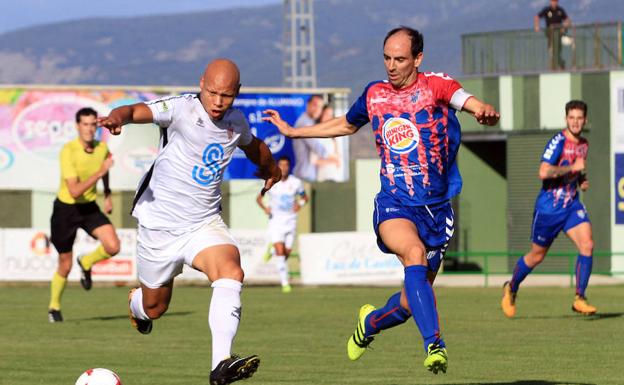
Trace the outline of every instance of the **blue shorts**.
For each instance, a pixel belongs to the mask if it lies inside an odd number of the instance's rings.
[[[569,207],[562,211],[554,212],[548,212],[540,211],[536,209],[534,213],[531,237],[532,242],[543,247],[549,247],[562,229],[565,232],[584,222],[590,223],[590,221],[585,207],[580,201],[576,200]]]
[[[377,237],[377,243],[381,251],[385,253],[394,254],[382,241],[379,231],[379,225],[383,222],[390,219],[401,218],[409,220],[415,224],[417,228],[419,237],[425,245],[427,252],[428,266],[429,270],[437,272],[446,251],[448,243],[454,232],[454,214],[452,208],[451,203],[447,201],[433,205],[427,206],[402,206],[395,198],[379,193],[375,198],[375,207],[373,219],[373,225],[375,233]]]

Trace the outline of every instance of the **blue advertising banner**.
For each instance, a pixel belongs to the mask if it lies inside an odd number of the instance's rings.
[[[286,156],[291,160],[291,167],[295,166],[296,161],[291,140],[281,135],[276,127],[269,123],[262,121],[262,110],[273,109],[278,111],[283,119],[292,126],[297,119],[305,110],[309,94],[267,94],[243,93],[238,96],[234,103],[234,107],[242,111],[246,117],[250,125],[252,133],[267,144],[275,158]],[[247,159],[241,150],[237,149],[231,162],[224,176],[225,179],[238,179],[255,178],[254,173],[257,167]]]
[[[614,183],[616,191],[615,192],[615,223],[619,225],[624,224],[624,154],[616,153],[615,156],[615,183]]]

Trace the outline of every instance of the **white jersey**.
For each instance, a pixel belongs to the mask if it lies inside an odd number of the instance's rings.
[[[285,181],[281,181],[274,185],[268,192],[270,203],[269,201],[272,218],[296,218],[296,213],[294,207],[297,198],[305,193],[303,183],[301,180],[293,175],[289,175]]]
[[[203,107],[197,94],[186,94],[157,100],[146,103],[153,115],[153,122],[161,127],[161,141],[158,155],[152,168],[143,178],[140,184],[133,213],[143,228],[164,230],[189,229],[202,224],[210,217],[220,212],[221,194],[220,185],[225,171],[238,145],[248,145],[253,138],[243,113],[235,109],[229,109],[221,120],[213,122]]]

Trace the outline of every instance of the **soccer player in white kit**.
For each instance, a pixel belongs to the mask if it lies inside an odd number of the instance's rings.
[[[152,321],[165,313],[171,300],[174,277],[182,272],[183,263],[204,272],[212,283],[213,290],[208,319],[212,337],[212,369],[210,375],[210,385],[227,384],[249,377],[258,369],[259,358],[254,355],[242,358],[231,354],[231,346],[237,331],[241,315],[240,295],[244,273],[241,267],[238,246],[220,216],[221,191],[220,186],[224,172],[238,146],[259,168],[257,175],[265,180],[263,193],[282,178],[269,149],[264,143],[252,135],[244,115],[238,110],[230,108],[240,90],[240,75],[237,66],[228,59],[217,59],[209,64],[200,80],[200,92],[115,108],[109,116],[98,119],[99,125],[107,128],[114,134],[119,134],[123,125],[130,123],[155,123],[162,129],[159,153],[152,167],[144,177],[136,194],[132,214],[138,219],[137,266],[140,288],[131,290],[129,305],[132,324],[143,335],[152,331]]]
[[[263,194],[259,194],[256,200],[261,209],[269,216],[269,222],[268,229],[270,240],[273,246],[273,255],[276,261],[280,278],[283,293],[289,293],[293,290],[289,283],[289,274],[287,260],[291,252],[296,233],[296,228],[297,214],[301,207],[308,201],[308,197],[305,192],[303,182],[295,176],[290,174],[290,160],[286,157],[281,157],[278,161],[278,166],[281,171],[281,180],[268,193],[270,201],[267,207],[263,201]]]

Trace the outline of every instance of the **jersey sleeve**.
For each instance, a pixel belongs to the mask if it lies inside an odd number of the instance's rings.
[[[424,75],[428,77],[429,88],[433,91],[435,100],[439,101],[453,108],[453,109],[461,111],[465,103],[472,95],[466,92],[462,87],[460,83],[446,74],[442,73],[427,73]]]
[[[545,7],[536,15],[540,18],[544,18],[547,15],[549,7]]]
[[[548,163],[552,165],[558,165],[564,145],[565,140],[562,134],[558,134],[550,139],[546,145],[543,153],[541,159],[542,162]]]
[[[72,160],[71,149],[66,145],[61,151],[60,156],[61,176],[62,180],[64,180],[78,177],[78,173],[76,169]]]
[[[346,119],[348,123],[353,125],[359,128],[365,125],[370,121],[369,116],[367,109],[367,97],[368,91],[373,82],[365,88],[363,92],[350,108],[346,115]]]
[[[246,146],[250,144],[253,138],[253,134],[252,133],[248,122],[241,111],[237,110],[237,121],[241,128],[241,132],[238,144],[240,146]]]
[[[159,126],[164,128],[168,127],[173,121],[175,115],[178,109],[178,106],[183,98],[183,96],[178,96],[174,97],[167,97],[151,101],[145,103],[152,113],[153,117],[153,122]]]
[[[562,20],[564,20],[568,19],[568,16],[566,12],[563,8],[560,8],[562,17]]]

